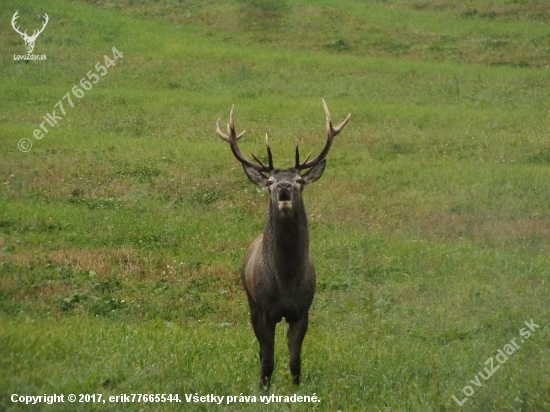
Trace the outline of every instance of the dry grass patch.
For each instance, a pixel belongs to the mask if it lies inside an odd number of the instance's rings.
[[[431,211],[408,217],[408,226],[416,227],[425,236],[439,235],[449,238],[464,237],[489,244],[503,240],[523,242],[535,239],[538,245],[549,244],[550,238],[550,218],[535,216],[516,218],[501,217],[490,215],[470,213],[466,215],[455,214],[451,212]]]
[[[396,7],[417,9],[418,10],[449,11],[458,14],[464,18],[475,18],[493,20],[518,21],[537,21],[547,23],[550,19],[550,4],[542,1],[538,4],[536,0],[522,3],[517,1],[505,2],[500,1],[478,2],[474,5],[468,2],[452,2],[437,0],[427,0],[423,1],[402,1],[403,4]]]
[[[79,249],[68,249],[66,250],[51,251],[46,253],[33,251],[5,254],[0,254],[0,262],[13,264],[25,267],[39,266],[44,265],[51,264],[68,268],[72,270],[81,272],[92,271],[101,277],[106,278],[114,271],[122,274],[126,276],[142,274],[147,270],[143,261],[134,250],[129,249],[117,250],[109,250],[101,249],[97,250]]]
[[[32,287],[19,289],[14,293],[13,298],[16,300],[24,301],[30,303],[33,301],[50,301],[52,297],[69,295],[74,289],[74,285],[69,283],[51,282],[47,282]],[[17,286],[12,284],[8,286],[14,288]]]

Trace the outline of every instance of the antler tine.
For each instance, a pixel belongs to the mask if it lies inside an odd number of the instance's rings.
[[[43,27],[39,30],[38,31],[36,30],[33,31],[33,35],[30,37],[37,37],[45,28],[49,20],[49,16],[46,13],[44,14],[45,18],[45,22],[43,23]]]
[[[299,144],[297,140],[296,142],[296,146],[295,163],[295,167],[296,169],[300,169],[301,167],[299,149]],[[306,158],[303,163],[306,163],[310,156],[311,156],[312,152],[310,152],[306,157]]]
[[[236,135],[234,125],[233,117],[234,109],[234,105],[232,105],[230,116],[230,122],[228,125],[228,135],[222,132],[219,126],[220,119],[218,118],[216,125],[216,132],[221,138],[229,143],[233,154],[243,165],[249,166],[260,172],[264,172],[268,173],[273,169],[271,151],[268,145],[269,165],[266,165],[252,153],[253,158],[259,163],[257,165],[246,158],[238,146],[237,141],[239,139],[245,134],[245,130],[240,135]]]
[[[297,160],[297,169],[301,170],[313,167],[324,159],[328,153],[331,147],[333,139],[347,124],[351,117],[350,113],[343,122],[335,128],[332,125],[329,111],[325,101],[322,99],[327,122],[327,140],[324,147],[317,157],[312,160],[308,162],[307,159],[310,157],[308,156],[304,162],[300,163]]]
[[[351,114],[349,114],[346,118],[340,125],[335,128],[332,125],[332,124],[329,111],[325,101],[322,99],[324,107],[327,123],[327,132],[332,138],[336,136],[347,124],[351,118]]]
[[[274,169],[273,162],[272,154],[268,139],[268,136],[266,132],[266,145],[268,156],[268,165],[265,165],[255,154],[251,152],[251,154],[258,164],[267,169],[272,170]]]
[[[219,124],[220,122],[220,118],[218,118],[216,124],[216,131],[219,136],[224,140],[228,142],[230,142],[229,136],[221,131]]]
[[[234,134],[233,112],[234,106],[233,104],[230,115],[230,122],[227,126],[227,130],[228,130],[227,134],[221,131],[221,130],[219,126],[220,120],[220,118],[217,119],[216,126],[216,131],[219,136],[224,140],[230,143],[230,136],[232,132],[232,129]],[[238,135],[236,135],[236,139],[238,140],[246,133],[246,129]]]
[[[234,121],[233,117],[234,113],[234,103],[231,108],[230,115],[230,121],[228,125],[228,129],[234,130]]]
[[[266,135],[266,147],[268,154],[268,161],[269,167],[270,169],[274,169],[273,163],[273,159],[271,149],[269,144],[267,132]]]
[[[19,30],[19,26],[16,27],[15,25],[18,18],[18,11],[16,11],[12,18],[12,22],[11,20],[12,26],[16,32],[22,36],[28,36],[26,32],[26,29],[24,33]]]

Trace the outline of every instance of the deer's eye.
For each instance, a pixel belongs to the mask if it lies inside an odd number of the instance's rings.
[[[270,186],[274,184],[274,181],[272,180],[268,180],[267,182],[267,186]]]
[[[300,180],[299,178],[296,182],[301,185],[305,184],[304,183],[304,180],[300,178]]]

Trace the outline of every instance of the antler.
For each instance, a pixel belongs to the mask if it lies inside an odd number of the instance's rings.
[[[44,24],[43,22],[43,27],[39,30],[38,31],[34,30],[32,35],[31,38],[36,38],[45,28],[49,20],[49,17],[46,13],[44,14],[45,20]]]
[[[222,132],[219,126],[220,120],[219,117],[216,123],[216,131],[219,136],[230,144],[230,147],[235,157],[243,164],[251,167],[260,172],[270,173],[274,169],[273,165],[272,154],[266,133],[266,144],[268,155],[268,165],[265,165],[257,156],[252,153],[251,154],[258,164],[256,164],[248,160],[243,154],[238,146],[237,140],[241,138],[246,133],[244,131],[238,135],[236,134],[233,119],[234,105],[232,105],[230,116],[230,122],[227,126],[228,134]]]
[[[298,143],[296,143],[296,159],[295,168],[299,170],[307,169],[313,167],[324,159],[328,153],[331,147],[333,139],[347,124],[351,117],[350,113],[343,122],[338,126],[334,128],[331,121],[329,111],[324,99],[322,99],[324,107],[326,117],[327,125],[327,140],[325,146],[318,156],[312,160],[308,162],[311,153],[307,156],[304,162],[300,163],[300,159]]]
[[[28,38],[28,36],[26,32],[26,29],[24,33],[19,30],[19,29],[20,28],[15,26],[17,18],[19,17],[18,15],[18,11],[16,11],[12,18],[12,19],[11,23],[14,30],[23,37],[26,38],[24,37]]]
[[[32,35],[28,37],[27,31],[23,32],[19,31],[19,26],[16,27],[15,25],[18,18],[18,11],[16,11],[12,18],[11,24],[15,31],[19,34],[25,39],[36,39],[40,33],[44,30],[49,20],[49,16],[46,13],[44,14],[45,20],[41,29],[37,31],[38,30],[34,30]]]

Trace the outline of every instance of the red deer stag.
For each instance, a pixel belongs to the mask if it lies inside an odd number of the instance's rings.
[[[265,188],[270,195],[270,200],[264,232],[252,244],[246,253],[241,271],[242,282],[248,298],[252,327],[260,345],[261,384],[269,388],[274,366],[275,327],[284,317],[289,325],[287,336],[290,359],[290,368],[293,384],[299,385],[301,373],[301,348],[308,326],[308,312],[314,296],[316,281],[316,274],[310,253],[307,215],[302,198],[302,191],[308,185],[317,181],[323,174],[326,164],[325,158],[331,147],[334,138],[350,120],[350,114],[336,129],[332,125],[328,108],[323,100],[328,134],[325,146],[316,158],[308,161],[310,156],[300,163],[299,147],[296,143],[295,165],[287,169],[278,169],[273,166],[272,153],[266,136],[268,160],[267,165],[252,153],[255,163],[247,159],[240,150],[237,142],[245,133],[236,134],[233,119],[234,105],[231,109],[227,135],[219,127],[220,118],[216,124],[217,134],[224,140],[229,142],[232,153],[242,164],[244,171],[252,183]]]

